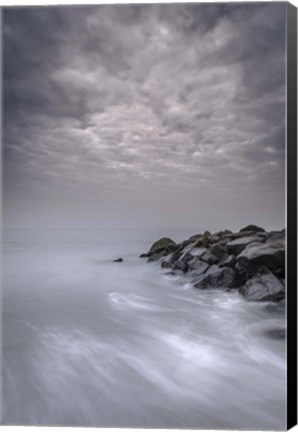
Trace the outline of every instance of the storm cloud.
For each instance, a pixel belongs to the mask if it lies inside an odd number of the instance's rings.
[[[285,3],[207,4],[154,4],[5,8],[3,14],[3,121],[4,215],[6,225],[30,226],[39,225],[132,227],[239,228],[247,223],[259,223],[269,228],[282,228],[284,223],[285,105]]]

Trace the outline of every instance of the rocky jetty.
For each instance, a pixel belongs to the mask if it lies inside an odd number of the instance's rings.
[[[197,234],[178,244],[169,238],[162,238],[154,243],[146,254],[141,254],[150,261],[160,261],[161,267],[171,269],[171,274],[186,273],[190,275],[194,287],[198,289],[237,289],[249,301],[270,301],[279,302],[285,299],[285,230],[268,232],[262,228],[255,225],[249,225],[236,232],[232,232],[228,230],[211,233],[207,231],[202,234]]]

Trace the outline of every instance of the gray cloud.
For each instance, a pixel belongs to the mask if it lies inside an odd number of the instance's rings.
[[[118,5],[24,8],[5,8],[3,34],[4,60],[4,182],[5,202],[10,213],[19,209],[20,195],[28,196],[28,203],[36,191],[39,198],[36,215],[48,197],[69,195],[75,189],[78,201],[88,188],[91,201],[107,193],[112,198],[106,202],[107,207],[121,196],[134,197],[134,208],[145,207],[143,198],[161,206],[166,193],[171,201],[170,210],[179,212],[179,198],[188,205],[193,216],[187,217],[181,224],[193,224],[202,213],[202,207],[193,203],[193,194],[211,212],[222,211],[224,221],[230,220],[232,211],[234,224],[240,223],[245,208],[247,217],[274,225],[283,225],[285,121],[285,3],[258,3],[254,4],[182,4]],[[166,226],[170,212],[165,216],[161,215],[160,226]],[[204,209],[203,221],[206,225],[210,219]],[[271,202],[263,208],[264,197]],[[150,216],[144,223],[150,225]]]

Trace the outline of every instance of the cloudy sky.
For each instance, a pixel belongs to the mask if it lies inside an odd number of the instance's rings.
[[[283,228],[284,223],[285,91],[285,3],[268,3],[116,5],[5,8],[3,15],[3,38],[4,62],[3,199],[4,221],[6,226],[182,228],[240,228],[248,223],[258,223],[269,229]]]

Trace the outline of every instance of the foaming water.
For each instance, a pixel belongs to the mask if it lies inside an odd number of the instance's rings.
[[[144,232],[123,232],[59,231],[43,232],[18,230],[6,233],[4,239],[3,320],[3,419],[5,424],[91,426],[163,428],[228,429],[285,429],[285,340],[281,337],[285,327],[285,318],[282,311],[260,303],[248,303],[236,292],[223,292],[219,290],[200,291],[193,288],[187,276],[171,276],[156,263],[147,263],[138,257],[162,233]],[[177,242],[193,233],[170,233]],[[124,263],[113,263],[112,259],[123,257]]]

